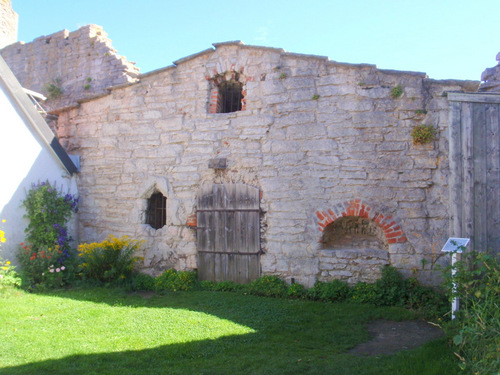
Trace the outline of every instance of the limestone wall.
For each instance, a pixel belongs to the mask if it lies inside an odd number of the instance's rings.
[[[482,73],[481,77],[482,83],[480,87],[479,91],[486,92],[500,92],[500,51],[496,56],[497,65],[493,67],[487,69]]]
[[[13,11],[12,6],[10,0],[0,0],[0,48],[16,42],[17,41],[18,21],[18,15]]]
[[[129,62],[122,56],[118,55],[107,35],[99,25],[87,25],[73,32],[65,30],[46,36],[42,36],[29,43],[20,42],[12,44],[0,50],[1,54],[23,87],[39,92],[47,96],[49,100],[42,104],[47,111],[58,112],[61,108],[76,105],[78,101],[106,93],[108,87],[135,81],[139,73],[139,69],[133,63]]]
[[[78,189],[81,195],[80,238],[83,242],[101,240],[108,234],[128,235],[146,239],[144,266],[154,273],[170,267],[192,269],[197,267],[195,231],[187,226],[188,218],[196,212],[195,202],[198,190],[203,182],[245,182],[262,190],[262,272],[296,280],[310,286],[317,279],[374,280],[381,264],[391,263],[408,275],[414,274],[431,283],[430,264],[439,257],[441,247],[448,236],[448,104],[445,92],[455,90],[477,90],[478,82],[434,81],[419,73],[380,70],[371,65],[352,65],[333,62],[321,57],[292,54],[279,49],[253,47],[235,43],[222,43],[211,49],[178,61],[176,65],[140,77],[140,82],[112,90],[110,95],[84,102],[79,107],[60,112],[58,133],[62,143],[69,152],[82,155]],[[323,232],[326,227],[344,216],[362,217],[377,223],[381,249],[329,249],[324,246]],[[237,72],[245,93],[245,110],[224,114],[210,113],[212,78]],[[167,197],[167,225],[157,231],[145,224],[146,198],[156,188]],[[434,125],[438,138],[428,145],[413,145],[411,134],[412,127],[422,123]],[[208,167],[209,158],[227,158],[227,170],[215,170]],[[402,95],[394,98],[392,88],[401,86]]]

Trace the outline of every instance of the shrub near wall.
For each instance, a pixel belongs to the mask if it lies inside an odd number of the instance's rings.
[[[47,181],[37,184],[33,184],[23,203],[29,223],[26,229],[26,242],[20,244],[18,256],[21,266],[21,273],[24,285],[28,287],[34,287],[38,285],[43,285],[49,287],[57,287],[66,283],[73,277],[74,263],[74,252],[71,246],[72,239],[67,230],[67,224],[73,213],[78,211],[78,198],[70,194],[65,194]]]
[[[451,277],[451,267],[445,270],[444,276],[447,280],[447,288],[451,299],[457,297],[460,301],[460,309],[455,320],[450,323],[448,327],[457,350],[457,355],[461,360],[463,368],[475,374],[497,374],[500,367],[500,264],[496,258],[487,254],[473,252],[464,256],[462,260],[456,263],[456,275]],[[455,291],[453,287],[454,282],[457,286]]]
[[[5,232],[0,229],[0,290],[5,286],[17,286],[21,285],[21,280],[18,275],[15,271],[15,268],[9,260],[4,260],[1,255],[1,250],[2,244],[6,242]],[[2,220],[1,223],[5,223],[5,220]]]
[[[99,243],[82,244],[78,246],[78,256],[80,260],[79,269],[79,274],[83,279],[106,283],[127,279],[132,275],[135,263],[139,258],[134,256],[134,252],[139,249],[143,241],[131,239],[127,236],[119,238],[110,235],[103,241]]]

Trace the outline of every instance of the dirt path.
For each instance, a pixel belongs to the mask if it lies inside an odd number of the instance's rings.
[[[423,321],[408,321],[396,322],[384,320],[376,320],[368,325],[368,330],[372,338],[369,342],[361,343],[349,351],[350,354],[365,356],[371,356],[392,354],[398,351],[412,349],[420,346],[427,342],[444,336],[444,332],[439,327]]]

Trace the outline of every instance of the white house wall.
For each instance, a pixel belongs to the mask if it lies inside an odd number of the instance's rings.
[[[70,176],[45,143],[40,138],[38,134],[34,134],[28,127],[5,91],[0,85],[0,155],[1,165],[0,172],[1,176],[0,191],[0,220],[7,220],[2,225],[8,242],[2,244],[1,253],[3,258],[16,262],[16,254],[19,244],[24,241],[25,237],[24,231],[28,222],[24,217],[25,211],[21,206],[27,192],[33,184],[44,181],[54,184],[65,193],[77,194],[75,178]],[[76,228],[71,228],[74,234]]]

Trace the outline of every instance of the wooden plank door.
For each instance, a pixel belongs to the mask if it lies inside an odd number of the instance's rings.
[[[450,194],[452,229],[451,237],[467,237],[471,239],[468,249],[498,253],[500,240],[500,94],[472,93],[449,93],[448,98],[450,102],[450,143]]]
[[[231,281],[239,283],[247,283],[260,277],[260,189],[244,184],[207,184],[202,186],[198,196],[197,205],[197,238],[198,260],[198,272],[200,280],[219,281]]]

